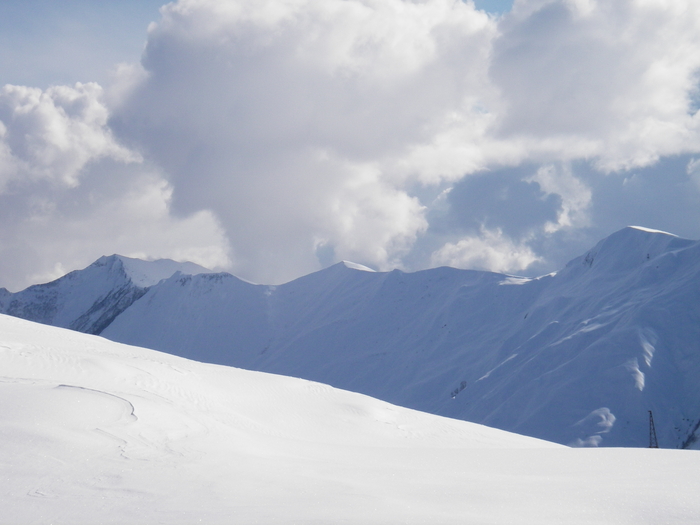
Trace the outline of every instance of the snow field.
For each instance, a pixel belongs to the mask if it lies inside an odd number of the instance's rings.
[[[162,353],[0,315],[0,497],[4,523],[355,523],[359,524],[432,523],[696,523],[700,518],[699,452],[638,449],[574,449],[473,424],[408,410],[364,396],[303,380],[195,362]]]

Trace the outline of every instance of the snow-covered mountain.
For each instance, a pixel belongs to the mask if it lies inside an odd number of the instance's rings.
[[[102,257],[85,269],[72,272],[50,283],[32,286],[21,292],[11,294],[5,288],[0,288],[0,312],[29,320],[97,335],[122,312],[138,299],[152,286],[178,272],[185,274],[207,273],[211,271],[193,263],[180,263],[170,260],[144,261],[117,255]]]
[[[617,446],[647,446],[649,442],[649,410],[653,411],[660,446],[669,448],[694,446],[700,422],[700,259],[700,242],[685,240],[663,232],[629,227],[610,236],[557,273],[533,280],[485,272],[440,268],[413,273],[375,272],[345,262],[280,286],[254,285],[227,274],[174,275],[152,287],[115,318],[100,334],[113,340],[169,352],[192,359],[305,378],[380,398],[395,404],[488,425],[565,444]]]
[[[418,412],[314,382],[200,363],[75,332],[0,315],[0,466],[0,501],[3,523],[235,523],[456,524],[645,523],[693,524],[700,521],[697,474],[700,467],[700,451],[633,449],[573,449],[469,423]]]

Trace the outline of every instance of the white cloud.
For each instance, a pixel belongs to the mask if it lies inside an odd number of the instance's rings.
[[[200,211],[179,218],[170,214],[172,187],[154,167],[143,163],[139,155],[116,141],[107,125],[108,115],[99,86],[78,84],[74,87],[56,86],[45,91],[17,86],[5,86],[0,93],[0,239],[0,273],[3,277],[2,285],[16,290],[40,280],[58,277],[63,271],[85,266],[104,254],[112,253],[191,260],[213,267],[229,264],[227,239],[212,212]]]
[[[355,259],[382,269],[400,265],[420,235],[430,235],[428,210],[408,194],[412,185],[448,185],[484,168],[534,163],[543,165],[527,182],[537,182],[545,194],[562,198],[556,221],[547,220],[515,242],[494,230],[465,241],[458,236],[439,256],[463,266],[470,260],[483,267],[519,270],[542,258],[529,246],[535,238],[590,226],[593,193],[587,181],[574,175],[568,162],[586,158],[605,171],[649,164],[661,156],[700,149],[695,116],[689,113],[691,92],[697,82],[700,10],[688,1],[681,7],[639,0],[626,0],[612,4],[590,0],[524,0],[516,3],[513,13],[497,20],[478,12],[467,3],[438,0],[419,2],[400,0],[238,0],[224,3],[211,0],[182,0],[163,9],[163,20],[150,28],[142,72],[125,74],[125,84],[133,83],[116,108],[116,128],[126,141],[139,145],[150,159],[163,167],[174,187],[174,207],[183,213],[211,207],[225,228],[237,256],[232,270],[253,281],[280,282],[321,267],[320,259]],[[485,260],[454,254],[469,253],[476,240],[496,246]]]
[[[686,172],[689,176],[691,180],[700,192],[700,159],[692,158],[688,163],[686,167]]]
[[[108,158],[123,162],[136,162],[140,157],[116,143],[107,125],[108,111],[101,102],[102,88],[94,83],[85,84],[77,83],[74,87],[54,86],[46,90],[21,86],[6,85],[0,91],[0,192],[4,191],[10,183],[22,183],[48,180],[61,185],[76,186],[81,171],[88,162]]]
[[[581,227],[588,226],[590,222],[587,212],[592,200],[592,192],[584,183],[575,177],[569,166],[563,166],[558,169],[552,165],[546,165],[539,168],[535,174],[527,179],[528,182],[536,182],[547,195],[555,194],[561,197],[561,206],[556,222],[549,221],[544,224],[544,232],[553,233],[564,228]]]
[[[173,184],[175,209],[186,211],[211,207],[223,223],[236,255],[233,272],[257,282],[280,282],[322,267],[314,251],[324,245],[338,258],[348,258],[383,268],[397,265],[426,225],[423,206],[408,194],[405,185],[417,180],[438,180],[462,169],[449,167],[450,174],[435,174],[430,162],[405,164],[404,158],[437,140],[449,121],[470,128],[468,115],[477,111],[475,96],[485,81],[489,42],[495,33],[495,21],[466,3],[449,1],[357,0],[234,1],[184,0],[164,8],[162,22],[151,28],[143,64],[147,76],[116,106],[115,127],[126,142],[139,144],[149,159],[164,167]]]
[[[516,242],[504,235],[500,229],[490,230],[482,228],[479,236],[468,236],[455,243],[447,243],[432,254],[432,264],[436,266],[441,265],[451,266],[459,268],[478,269],[504,273],[518,273],[541,259],[526,244]]]
[[[0,192],[19,192],[24,209],[14,220],[28,233],[30,218],[47,217],[73,235],[84,235],[104,252],[123,250],[129,253],[207,259],[253,281],[272,283],[288,280],[344,257],[380,268],[451,264],[517,271],[550,259],[544,250],[568,236],[596,225],[596,188],[604,187],[580,161],[605,173],[645,166],[671,155],[700,153],[700,113],[696,110],[700,64],[700,4],[694,1],[628,0],[517,0],[512,12],[496,19],[474,9],[471,3],[448,0],[181,0],[161,8],[162,20],[150,26],[142,64],[119,64],[105,95],[97,84],[52,87],[46,91],[7,85],[0,95]],[[434,196],[474,173],[499,172],[511,211],[484,209],[473,196],[463,197],[482,218],[458,212],[458,191],[449,198],[452,211],[431,209]],[[125,225],[138,216],[141,227],[122,238],[116,228],[109,236],[130,242],[102,242],[81,231],[80,220],[107,222],[101,203]],[[638,181],[633,198],[654,200],[664,177]],[[629,207],[606,217],[612,229],[633,221]],[[87,208],[82,216],[64,214],[69,198]],[[58,262],[71,269],[76,263],[52,255],[47,272]],[[479,235],[463,237],[475,223],[488,225]],[[538,184],[544,196],[533,194],[532,183]],[[430,228],[439,215],[443,229]],[[685,177],[698,178],[690,166]]]
[[[341,190],[329,199],[327,209],[320,216],[319,230],[321,244],[333,247],[336,259],[367,261],[383,271],[401,266],[401,257],[409,251],[416,239],[417,235],[427,229],[427,222],[423,215],[424,208],[417,200],[381,181],[381,172],[369,166],[348,177]],[[358,169],[354,166],[347,169]]]
[[[692,111],[689,96],[697,88],[697,72],[700,66],[700,4],[689,0],[666,2],[643,0],[622,0],[614,2],[595,2],[591,0],[518,1],[513,11],[501,24],[502,36],[495,42],[491,73],[503,97],[499,136],[522,141],[532,159],[548,161],[581,158],[594,159],[601,170],[612,171],[651,164],[661,156],[697,151],[700,143],[698,114]]]
[[[84,175],[85,181],[82,185],[57,191],[52,188],[34,187],[32,192],[16,193],[0,196],[0,272],[3,276],[3,286],[16,290],[38,282],[44,282],[60,276],[66,271],[86,266],[104,254],[119,253],[128,256],[146,258],[168,258],[193,261],[211,268],[221,268],[230,266],[227,238],[216,218],[208,211],[202,211],[183,217],[175,217],[170,213],[171,187],[161,177],[144,169],[136,174],[133,169],[108,163],[97,164],[94,171]]]

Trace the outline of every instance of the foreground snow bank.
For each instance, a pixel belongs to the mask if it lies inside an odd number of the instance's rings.
[[[688,523],[700,521],[697,473],[700,467],[700,452],[632,449],[576,450],[474,424],[432,416],[312,382],[196,362],[99,338],[0,315],[0,499],[5,523],[79,523],[345,523]]]

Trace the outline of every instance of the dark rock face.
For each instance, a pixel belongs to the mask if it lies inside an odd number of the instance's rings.
[[[127,267],[136,265],[141,274],[151,265],[155,265],[155,275],[165,272],[168,277],[179,269],[197,271],[196,265],[189,263],[181,264],[166,260],[149,262],[126,258],[118,255],[102,257],[86,268],[72,272],[54,281],[44,284],[35,285],[16,293],[11,293],[4,288],[0,289],[0,313],[6,314],[36,322],[71,329],[85,333],[99,335],[117,317],[146,293],[155,279],[144,285],[143,274],[135,283]]]
[[[148,288],[140,288],[133,286],[126,286],[111,291],[104,297],[99,299],[90,307],[88,311],[73,321],[68,328],[81,332],[90,334],[99,335],[113,320],[147,292]]]

